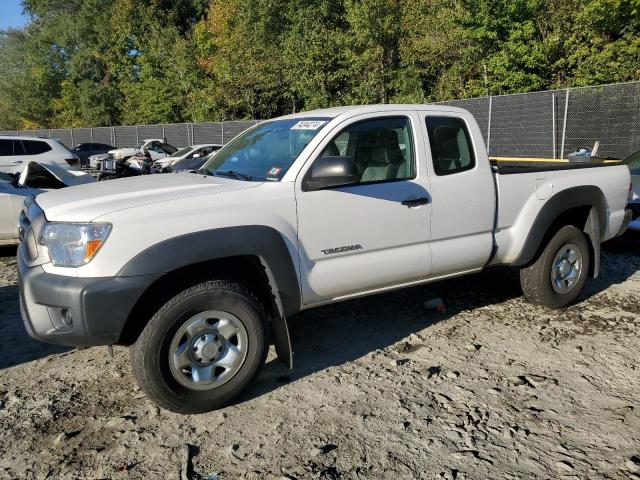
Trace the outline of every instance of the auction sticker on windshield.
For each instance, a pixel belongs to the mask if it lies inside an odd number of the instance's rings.
[[[291,130],[316,130],[328,122],[326,121],[312,121],[309,120],[305,121],[298,121],[295,125],[291,127]]]

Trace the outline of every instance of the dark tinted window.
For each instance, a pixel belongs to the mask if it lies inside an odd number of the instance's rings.
[[[12,156],[13,154],[13,141],[11,140],[0,140],[0,156]]]
[[[28,155],[35,155],[43,153],[51,150],[51,147],[45,142],[40,141],[24,140],[22,142],[25,148]]]
[[[472,144],[464,121],[461,118],[428,116],[426,120],[431,151],[434,169],[437,175],[447,175],[462,172],[474,168],[475,164],[475,159]]]
[[[14,140],[13,143],[13,155],[25,155],[26,153],[23,146],[23,142],[19,140]]]
[[[92,144],[79,144],[72,150],[79,151],[87,151],[91,150],[92,146]]]
[[[320,156],[352,156],[360,172],[360,183],[398,180],[413,178],[414,163],[410,121],[406,118],[402,117],[389,117],[359,122],[351,125],[342,131],[330,142]]]

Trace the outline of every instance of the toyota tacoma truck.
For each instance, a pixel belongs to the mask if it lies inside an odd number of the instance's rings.
[[[291,368],[293,359],[286,320],[299,311],[334,302],[504,266],[519,267],[523,293],[530,302],[557,309],[573,303],[589,277],[598,276],[601,243],[623,232],[629,220],[628,201],[630,176],[627,166],[562,165],[542,168],[491,165],[479,127],[470,113],[458,108],[427,105],[375,105],[315,110],[262,122],[232,140],[198,171],[123,179],[45,193],[26,202],[19,221],[22,241],[18,253],[21,311],[25,327],[34,339],[70,346],[129,345],[133,371],[141,388],[157,405],[176,412],[197,413],[225,406],[255,379],[272,343],[279,357]]]

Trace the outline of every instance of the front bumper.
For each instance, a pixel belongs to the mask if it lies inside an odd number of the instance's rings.
[[[118,342],[130,313],[142,294],[159,276],[153,275],[126,277],[92,278],[81,278],[56,275],[45,272],[41,265],[28,267],[23,257],[24,244],[20,244],[17,255],[20,284],[20,306],[21,314],[26,330],[32,338],[49,343],[72,346],[110,345]]]

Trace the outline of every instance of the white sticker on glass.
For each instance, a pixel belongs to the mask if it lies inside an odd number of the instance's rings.
[[[309,120],[305,121],[300,121],[295,124],[290,130],[316,130],[328,122],[326,121],[314,121]]]

